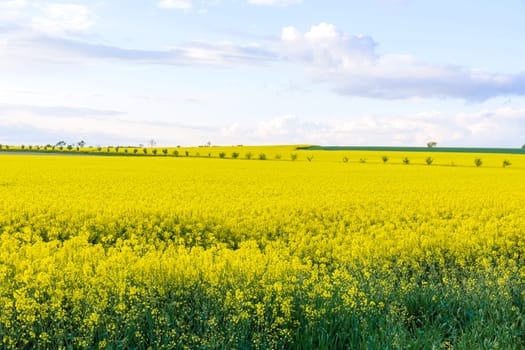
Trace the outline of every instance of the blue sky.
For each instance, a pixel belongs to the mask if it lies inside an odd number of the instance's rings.
[[[60,140],[72,143],[84,140],[91,145],[139,145],[154,139],[159,145],[201,145],[210,142],[217,145],[311,143],[329,145],[393,145],[424,146],[427,141],[437,141],[439,146],[469,146],[520,147],[525,141],[525,1],[460,1],[372,0],[368,1],[260,0],[148,0],[86,1],[0,0],[0,144],[53,144]]]

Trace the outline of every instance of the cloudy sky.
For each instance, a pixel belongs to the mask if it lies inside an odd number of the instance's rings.
[[[137,145],[153,139],[160,145],[202,145],[209,141],[216,145],[310,143],[328,145],[393,145],[424,146],[427,141],[436,141],[441,146],[521,147],[525,138],[525,0],[467,0],[463,1],[391,0],[126,0],[89,1],[0,0],[0,144],[53,144],[60,140],[70,143],[85,140],[91,145]]]

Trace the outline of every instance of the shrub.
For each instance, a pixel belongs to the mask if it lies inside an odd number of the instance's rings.
[[[349,160],[349,158],[345,156],[346,157],[342,157],[344,158],[342,159],[344,163],[347,163]]]
[[[247,152],[245,156],[246,158],[247,159],[251,159],[252,158],[252,154],[253,153],[249,152],[248,153]]]
[[[275,157],[276,160],[279,160],[283,157],[279,154],[276,154]]]
[[[298,155],[294,153],[292,154],[291,155],[291,159],[292,161],[296,161],[298,157]]]
[[[153,149],[152,151],[153,155],[156,155],[157,153],[157,149]]]
[[[174,150],[173,153],[174,156],[177,157],[179,156],[179,154],[178,150]]]
[[[387,156],[383,156],[382,159],[383,163],[387,163],[389,159],[389,157]]]
[[[431,165],[433,162],[433,158],[431,157],[427,157],[425,160],[425,161],[427,165]]]
[[[265,160],[267,159],[265,154],[264,153],[260,153],[259,156],[259,160]]]
[[[505,159],[502,164],[504,168],[505,167],[510,166],[511,164],[511,162],[509,160]]]
[[[168,149],[164,148],[162,151],[163,154],[166,155],[168,154]]]
[[[482,164],[482,159],[478,158],[477,157],[474,161],[474,163],[476,167],[480,167]]]
[[[403,159],[403,163],[407,165],[411,162],[410,161],[408,157],[406,157]]]
[[[239,153],[237,152],[233,152],[231,156],[233,159],[237,159],[239,157]]]
[[[148,152],[147,148],[143,148],[143,153],[145,154],[149,153]]]
[[[360,158],[360,163],[366,163],[366,158]]]
[[[225,152],[220,152],[219,155],[220,158],[225,158],[226,154]]]

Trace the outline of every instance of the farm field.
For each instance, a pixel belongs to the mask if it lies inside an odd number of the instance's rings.
[[[84,157],[65,155],[0,155],[0,348],[205,349],[518,349],[525,348],[525,159],[523,155],[365,151],[297,151],[292,146],[246,147],[181,148],[180,157]],[[474,159],[483,160],[477,168]]]

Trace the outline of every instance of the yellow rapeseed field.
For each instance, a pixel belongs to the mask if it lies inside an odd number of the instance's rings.
[[[272,148],[238,147],[188,150],[189,157],[120,157],[53,155],[0,155],[0,348],[197,349],[520,349],[525,347],[525,161],[524,155],[432,153],[432,165],[425,164],[429,154],[395,152],[299,151],[284,146]],[[475,158],[483,159],[477,168]],[[511,165],[502,167],[505,158]]]

